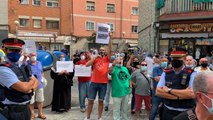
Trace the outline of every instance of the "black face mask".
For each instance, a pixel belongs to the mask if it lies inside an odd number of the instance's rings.
[[[175,68],[179,68],[183,65],[183,61],[181,60],[172,60],[172,66]]]
[[[205,68],[208,66],[208,63],[201,63],[201,66]]]
[[[133,67],[136,68],[137,68],[137,65],[139,65],[139,62],[133,62]]]
[[[103,56],[102,57],[106,55],[106,53],[104,52],[99,52],[99,55]]]

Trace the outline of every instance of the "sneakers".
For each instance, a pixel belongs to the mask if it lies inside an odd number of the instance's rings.
[[[80,109],[81,112],[84,113],[86,111],[85,108]]]
[[[84,120],[90,120],[90,118],[85,117]]]
[[[108,106],[107,106],[103,109],[106,111],[108,111]]]

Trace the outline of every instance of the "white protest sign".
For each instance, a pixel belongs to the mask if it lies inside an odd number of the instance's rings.
[[[109,35],[110,29],[110,25],[101,23],[98,23],[97,26],[96,41],[96,43],[105,44],[109,44],[109,38],[110,40]]]
[[[56,72],[60,72],[66,70],[68,72],[73,72],[73,61],[57,61],[56,64]]]
[[[92,76],[91,75],[91,66],[89,67],[84,66],[86,65],[75,65],[75,76],[88,77]]]
[[[35,42],[34,40],[24,40],[25,44],[22,48],[24,53],[25,52],[28,54],[32,53],[36,53],[36,49]]]

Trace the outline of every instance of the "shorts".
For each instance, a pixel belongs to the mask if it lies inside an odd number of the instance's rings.
[[[37,89],[34,93],[34,94],[31,99],[30,102],[30,104],[34,104],[35,100],[37,102],[43,102],[44,100],[44,88],[41,88]]]
[[[104,98],[106,94],[107,87],[107,83],[94,83],[92,81],[89,87],[88,101],[89,100],[95,100],[96,99],[97,91],[98,93],[99,101],[104,101]]]
[[[139,112],[142,106],[143,100],[145,104],[145,109],[148,111],[152,110],[151,109],[151,97],[149,96],[143,96],[135,94],[135,98],[136,108],[136,112]]]

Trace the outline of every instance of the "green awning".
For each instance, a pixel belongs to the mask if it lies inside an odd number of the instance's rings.
[[[213,2],[213,0],[193,0],[193,2],[198,3],[211,2]]]
[[[160,9],[165,6],[165,0],[156,0],[156,5],[157,9]]]

